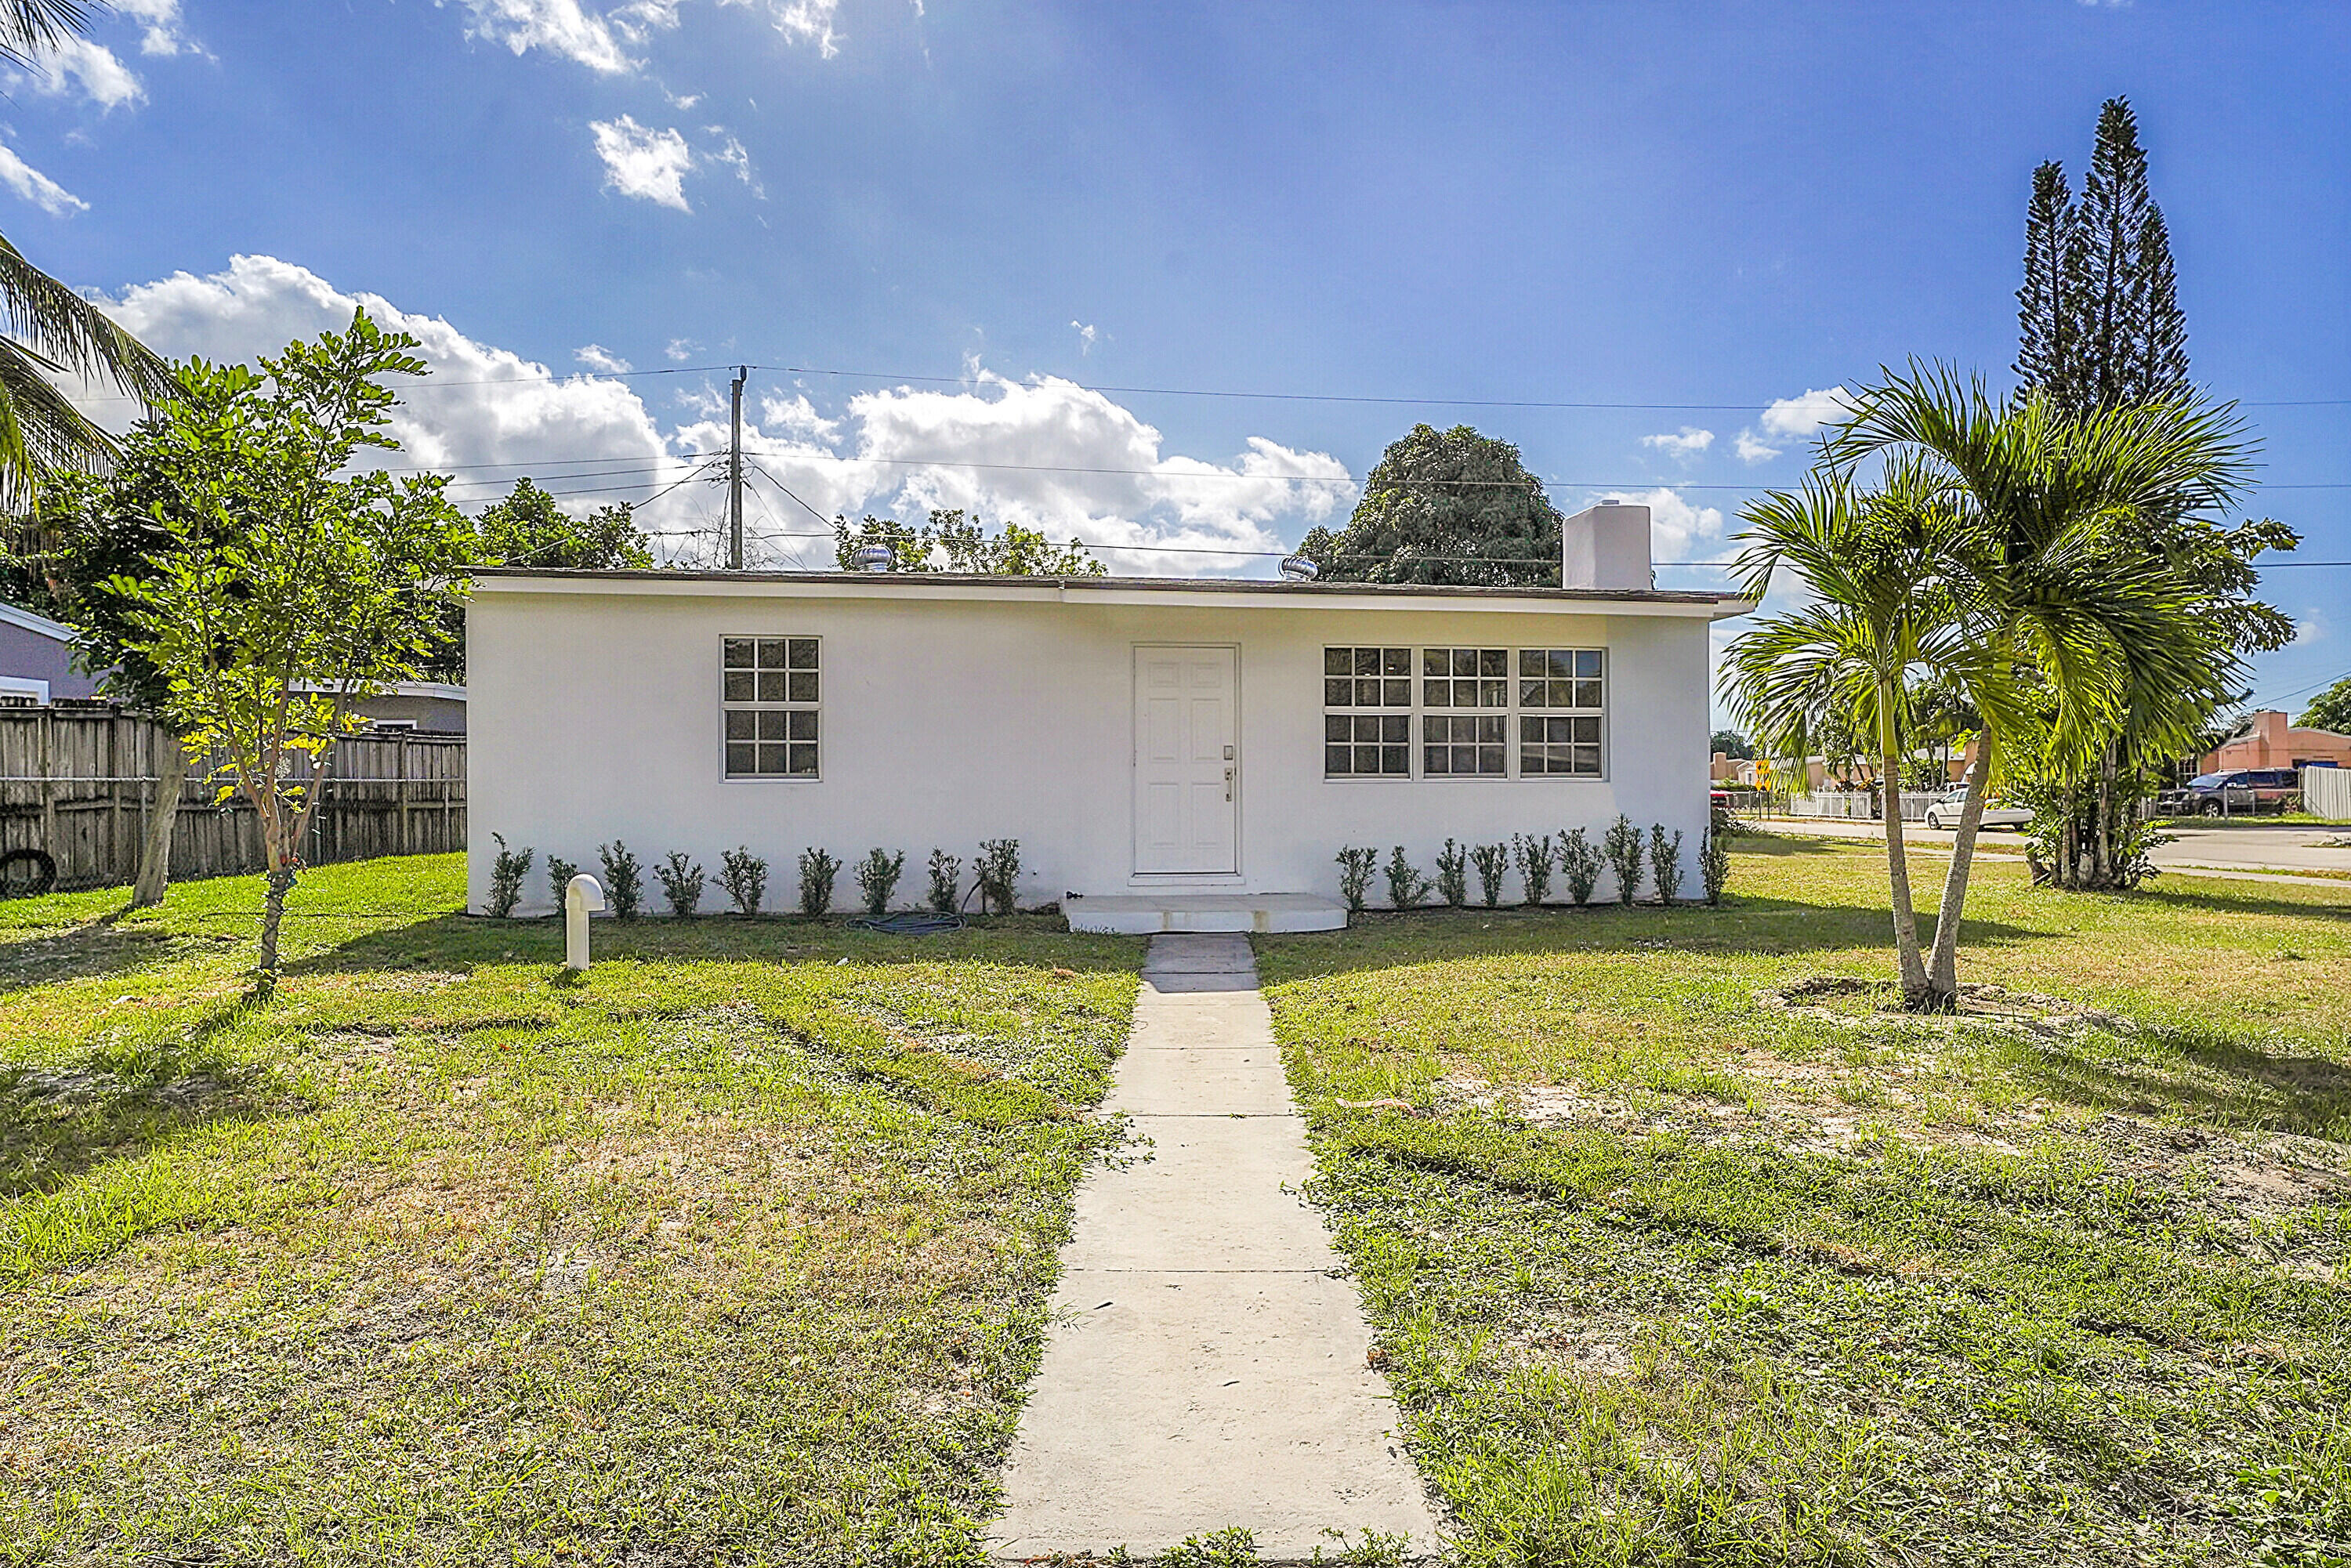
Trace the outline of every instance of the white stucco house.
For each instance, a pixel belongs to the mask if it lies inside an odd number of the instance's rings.
[[[722,851],[745,844],[771,862],[770,904],[791,908],[799,852],[819,845],[852,866],[872,847],[907,852],[900,903],[919,902],[933,847],[971,861],[983,840],[1019,841],[1022,905],[1059,901],[1074,927],[1102,930],[1321,928],[1341,925],[1335,856],[1343,846],[1404,847],[1426,870],[1447,836],[1471,843],[1609,823],[1619,812],[1698,839],[1708,819],[1708,623],[1752,608],[1731,595],[1653,588],[1646,507],[1604,504],[1568,520],[1562,589],[1460,588],[1218,580],[983,578],[901,573],[486,570],[477,575],[468,619],[472,907],[485,905],[493,832],[593,869],[598,844],[618,838],[647,862],[683,850],[715,873]],[[545,881],[532,877],[523,911],[547,911]]]

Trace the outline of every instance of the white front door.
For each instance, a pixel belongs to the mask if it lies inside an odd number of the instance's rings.
[[[1138,646],[1134,663],[1134,862],[1137,873],[1232,873],[1236,872],[1238,772],[1237,700],[1237,650],[1228,646]]]

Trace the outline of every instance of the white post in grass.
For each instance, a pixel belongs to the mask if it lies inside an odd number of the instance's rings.
[[[582,873],[574,875],[567,885],[565,894],[566,954],[565,967],[576,971],[585,971],[590,966],[590,914],[606,908],[601,886],[594,877]]]

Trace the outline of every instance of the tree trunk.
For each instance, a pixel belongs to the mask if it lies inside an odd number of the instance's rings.
[[[1969,772],[1966,795],[1937,919],[1929,973],[1930,1003],[1940,1010],[1955,1010],[1957,1006],[1956,953],[1972,856],[1988,796],[1988,783],[1991,771],[1993,739],[1988,728],[1980,737],[1976,758]]]
[[[266,994],[273,989],[277,977],[279,934],[287,896],[297,879],[297,873],[290,864],[272,866],[267,874],[264,917],[261,927],[256,977],[259,988]]]
[[[1894,931],[1906,1007],[1918,1008],[1928,1001],[1928,976],[1921,955],[1907,863],[1907,851],[1896,798],[1888,795],[1885,821]],[[1881,779],[1896,777],[1898,761],[1898,739],[1894,716],[1895,694],[1889,683],[1881,682],[1879,692],[1879,739],[1882,767]]]
[[[190,761],[186,748],[179,736],[166,732],[162,755],[157,759],[158,776],[154,800],[144,835],[140,864],[130,904],[131,909],[151,907],[162,902],[168,883],[171,846]]]

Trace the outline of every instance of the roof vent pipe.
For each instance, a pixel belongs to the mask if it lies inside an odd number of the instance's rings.
[[[853,567],[859,571],[878,573],[893,571],[896,566],[895,553],[889,546],[880,543],[867,543],[858,547],[852,556]]]
[[[1319,567],[1313,560],[1301,555],[1292,555],[1284,559],[1280,565],[1280,575],[1285,580],[1302,583],[1315,581],[1319,576]]]

